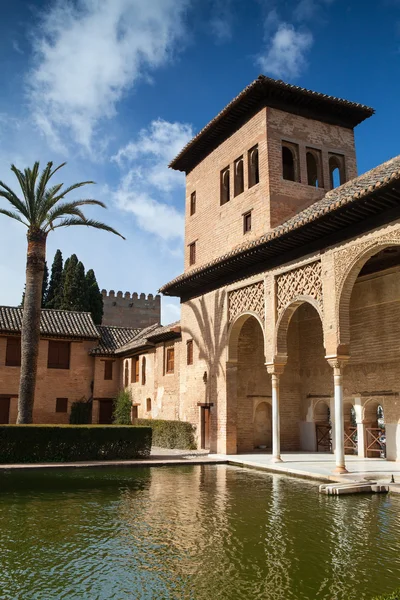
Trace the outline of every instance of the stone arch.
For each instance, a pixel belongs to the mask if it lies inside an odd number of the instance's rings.
[[[328,423],[330,420],[330,406],[328,400],[318,400],[315,404],[313,413],[314,422],[319,423]]]
[[[338,325],[339,341],[339,346],[349,347],[350,341],[350,302],[353,289],[358,276],[361,270],[371,257],[392,246],[400,246],[400,234],[397,240],[395,236],[382,240],[371,241],[367,246],[364,244],[361,250],[350,262],[339,284],[336,316]]]
[[[362,411],[362,415],[363,423],[372,424],[378,423],[378,410],[380,406],[382,409],[383,417],[384,419],[384,406],[382,400],[383,399],[371,398],[364,403]]]
[[[308,296],[297,296],[285,307],[277,321],[275,333],[275,352],[277,356],[287,356],[287,334],[290,322],[295,312],[302,304],[307,303],[311,305],[317,312],[320,318],[323,331],[324,333],[324,325],[322,309],[319,302],[315,298]]]
[[[254,318],[259,324],[261,328],[263,334],[264,346],[264,357],[265,355],[265,336],[264,325],[259,315],[252,311],[248,311],[236,317],[234,321],[232,322],[228,331],[228,361],[237,361],[238,355],[238,342],[241,330],[246,321],[250,318]]]

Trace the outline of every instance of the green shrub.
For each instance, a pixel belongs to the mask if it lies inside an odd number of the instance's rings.
[[[400,589],[397,590],[392,593],[387,595],[382,595],[378,597],[376,597],[372,600],[400,600]]]
[[[196,449],[196,445],[194,436],[195,432],[195,427],[190,423],[181,421],[165,420],[139,419],[137,421],[137,425],[147,426],[151,427],[153,432],[152,437],[153,445],[155,446],[174,449],[174,448],[185,449]]]
[[[92,402],[90,399],[89,401],[84,398],[80,400],[72,403],[69,421],[70,424],[90,424],[92,421]]]
[[[151,428],[131,426],[75,425],[5,425],[0,427],[0,464],[15,463],[60,462],[99,460],[112,460],[142,458],[150,456],[152,433]]]
[[[128,390],[121,390],[117,397],[114,401],[113,418],[113,423],[120,425],[131,425],[131,417],[132,401],[131,392]]]

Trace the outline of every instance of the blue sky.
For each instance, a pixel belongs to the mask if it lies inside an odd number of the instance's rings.
[[[241,0],[65,0],[61,1],[2,0],[2,19],[0,23],[0,48],[2,83],[0,99],[0,179],[17,188],[8,167],[13,162],[22,169],[36,161],[68,162],[61,180],[68,184],[79,180],[94,179],[98,185],[87,189],[84,196],[105,200],[109,211],[93,210],[87,214],[107,221],[126,235],[126,242],[109,234],[75,227],[50,234],[48,241],[49,263],[58,246],[66,257],[75,251],[87,268],[94,268],[101,288],[152,293],[183,270],[183,246],[184,176],[167,169],[167,164],[180,148],[235,96],[261,72],[315,90],[373,106],[377,114],[356,129],[359,174],[400,153],[400,129],[398,113],[400,93],[400,0]],[[24,226],[0,216],[0,303],[18,304],[23,290],[26,246]],[[163,299],[163,323],[177,319],[180,307],[175,300]]]

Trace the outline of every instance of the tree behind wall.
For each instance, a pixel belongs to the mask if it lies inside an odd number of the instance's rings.
[[[51,275],[48,287],[47,292],[45,303],[45,308],[59,308],[61,303],[62,283],[63,263],[62,254],[60,250],[58,249],[55,254],[53,262],[51,271]]]
[[[101,324],[103,316],[104,309],[103,308],[103,297],[100,291],[93,269],[90,269],[86,275],[86,287],[87,309],[91,314],[94,322],[97,325]]]
[[[47,294],[48,284],[48,277],[49,273],[46,261],[44,267],[43,281],[42,288],[42,293],[41,308],[45,308]],[[26,284],[25,284],[20,305],[20,307],[24,307],[25,296],[25,292]]]

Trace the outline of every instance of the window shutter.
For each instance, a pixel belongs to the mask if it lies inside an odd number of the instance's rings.
[[[21,366],[21,337],[7,337],[6,356],[6,360],[5,362],[6,366]]]
[[[106,360],[104,363],[104,379],[107,380],[112,380],[113,376],[113,362],[110,360]]]

